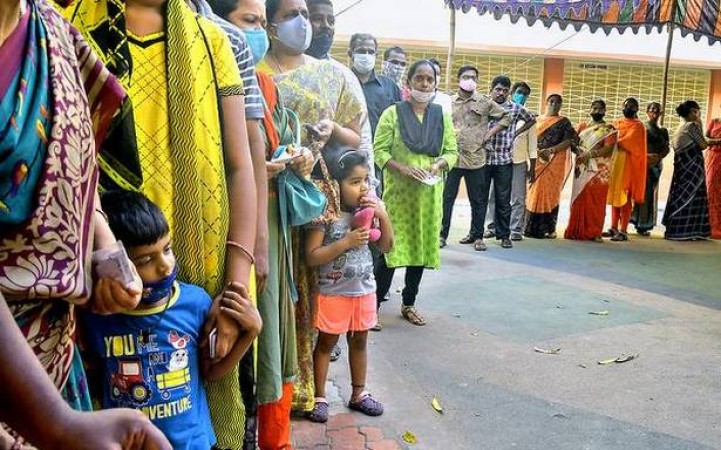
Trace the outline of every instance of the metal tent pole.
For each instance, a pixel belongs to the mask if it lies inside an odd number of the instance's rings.
[[[663,125],[665,119],[668,94],[668,85],[670,62],[674,36],[675,22],[675,18],[677,6],[677,0],[672,0],[671,18],[668,24],[668,30],[669,36],[668,36],[665,59],[663,77],[663,81],[662,98],[661,103],[664,114],[661,118],[661,124]]]
[[[451,3],[450,6],[450,41],[448,49],[446,69],[445,86],[446,92],[450,92],[451,83],[451,79],[453,71],[453,66],[456,43],[456,10]]]

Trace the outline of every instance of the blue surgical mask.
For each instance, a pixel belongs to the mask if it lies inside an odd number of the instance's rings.
[[[305,52],[309,48],[312,38],[312,28],[310,22],[303,15],[299,15],[291,19],[281,22],[277,24],[278,36],[279,41],[288,48],[301,54]]]
[[[306,55],[307,54],[314,57],[318,59],[325,59],[329,57],[329,53],[333,42],[333,35],[329,32],[320,32],[318,33],[313,33],[313,35],[310,46],[306,51]]]
[[[155,282],[143,283],[143,293],[141,299],[141,303],[146,304],[152,304],[157,302],[170,295],[172,291],[173,284],[177,276],[178,270],[177,263],[172,272],[166,277]]]
[[[513,102],[518,104],[523,105],[526,103],[528,97],[527,95],[517,92],[512,95],[512,98]]]
[[[269,41],[265,29],[261,28],[256,28],[254,29],[247,29],[243,30],[245,37],[253,56],[253,61],[255,65],[263,59],[269,48]]]

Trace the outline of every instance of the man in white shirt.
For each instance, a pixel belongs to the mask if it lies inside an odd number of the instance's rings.
[[[444,114],[452,115],[452,106],[453,102],[451,96],[438,89],[437,88],[435,97],[433,103],[441,106]],[[435,70],[436,76],[436,85],[440,86],[441,82],[442,72],[441,73],[442,67],[439,61],[434,58],[428,59],[433,65]]]
[[[525,223],[527,182],[534,182],[535,167],[537,156],[537,134],[535,124],[523,133],[516,136],[514,143],[512,156],[513,162],[513,175],[511,193],[511,201],[510,240],[515,241],[523,240],[523,228]],[[524,105],[531,92],[530,86],[524,81],[514,83],[511,89],[511,101]],[[484,238],[490,238],[495,236],[494,212],[495,208],[493,201],[494,197],[491,193],[488,209],[488,215],[490,222],[488,226],[488,231],[484,234]]]

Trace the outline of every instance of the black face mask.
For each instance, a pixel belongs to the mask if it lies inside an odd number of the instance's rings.
[[[637,110],[632,108],[625,108],[624,107],[623,112],[624,117],[629,118],[634,118],[637,114]]]
[[[334,36],[328,31],[324,32],[314,33],[310,46],[305,53],[318,59],[324,59],[328,57],[330,50],[332,46]]]
[[[598,113],[594,113],[590,115],[595,122],[600,122],[604,119],[605,115],[605,114]]]

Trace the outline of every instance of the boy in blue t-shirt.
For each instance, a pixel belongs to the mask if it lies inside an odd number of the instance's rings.
[[[221,312],[236,320],[243,331],[229,355],[220,361],[212,360],[208,345],[200,346],[200,341],[213,341],[202,331],[213,301],[202,288],[175,280],[178,271],[170,240],[168,223],[158,207],[141,194],[124,191],[111,191],[102,196],[102,205],[113,233],[127,248],[129,258],[136,267],[144,286],[141,302],[135,310],[106,316],[88,313],[84,315],[87,343],[92,356],[102,361],[101,368],[103,383],[103,408],[127,407],[142,410],[167,437],[175,450],[207,450],[215,445],[216,440],[211,424],[203,381],[219,379],[240,360],[260,332],[261,320],[257,310],[248,298],[247,290],[239,284],[231,284],[222,295]]]

